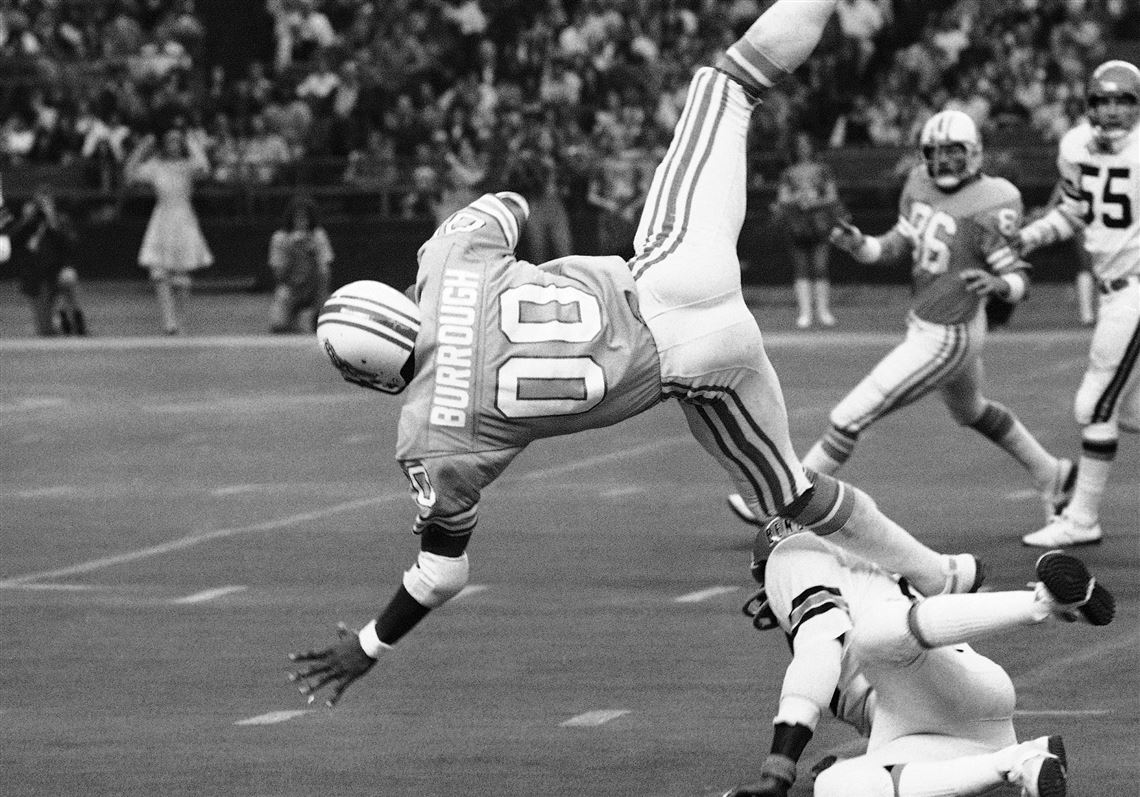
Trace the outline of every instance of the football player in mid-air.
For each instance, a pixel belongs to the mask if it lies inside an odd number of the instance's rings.
[[[1068,132],[1060,141],[1058,163],[1063,188],[1060,202],[1042,218],[1022,228],[1014,247],[1024,252],[1083,233],[1082,244],[1090,259],[1100,295],[1088,364],[1075,398],[1075,416],[1082,429],[1082,448],[1077,477],[1070,502],[1041,529],[1022,537],[1025,545],[1044,548],[1099,543],[1103,537],[1098,514],[1118,445],[1120,431],[1140,432],[1140,191],[1140,69],[1131,63],[1116,60],[1103,63],[1092,73],[1086,93],[1087,119]]]
[[[972,118],[959,111],[943,111],[930,118],[919,136],[924,163],[912,169],[901,196],[898,223],[882,237],[867,236],[846,222],[832,231],[832,242],[864,263],[893,262],[910,255],[914,294],[906,336],[830,413],[830,427],[803,458],[804,466],[818,473],[834,474],[851,456],[861,433],[876,421],[936,390],[956,421],[979,432],[1007,452],[1027,470],[1050,516],[1064,505],[1076,475],[1072,461],[1050,455],[1007,407],[982,395],[983,367],[981,355],[986,333],[985,303],[991,299],[1016,303],[1026,295],[1028,265],[1012,253],[1005,238],[1016,235],[1023,211],[1020,193],[1009,181],[981,173],[982,143]],[[738,496],[730,495],[729,504],[745,520],[758,522]]]
[[[905,581],[815,535],[793,532],[779,519],[757,533],[751,570],[763,589],[744,607],[758,629],[782,629],[793,651],[785,673],[769,751],[756,782],[729,790],[724,797],[786,797],[796,778],[797,764],[825,710],[853,726],[867,739],[867,753],[827,767],[815,780],[814,797],[968,797],[987,793],[1007,782],[1020,786],[1023,797],[1065,797],[1068,765],[1060,735],[1018,742],[1013,723],[1015,686],[1003,667],[973,651],[967,643],[1056,619],[1104,626],[1114,619],[1115,600],[1078,559],[1058,550],[1043,554],[1036,563],[1036,581],[1026,590],[924,597]]]
[[[481,492],[533,440],[614,424],[672,397],[679,399],[693,435],[728,471],[754,511],[790,519],[910,578],[928,593],[976,589],[983,574],[972,555],[943,556],[927,548],[882,513],[867,494],[827,475],[808,475],[792,449],[780,383],[765,353],[758,325],[743,299],[736,248],[746,205],[745,139],[753,109],[772,82],[806,61],[834,10],[837,0],[778,0],[728,49],[717,66],[697,70],[670,148],[655,174],[629,263],[617,257],[569,257],[536,266],[516,259],[513,251],[528,213],[526,199],[510,192],[485,195],[444,222],[420,251],[414,302],[381,283],[346,286],[334,294],[320,318],[318,335],[345,378],[392,392],[408,387],[399,425],[397,459],[409,478],[418,507],[419,556],[384,609],[356,635],[344,628],[341,640],[327,649],[292,655],[300,664],[292,676],[305,696],[329,686],[329,705],[432,610],[459,593],[469,579],[466,547],[476,524]]]

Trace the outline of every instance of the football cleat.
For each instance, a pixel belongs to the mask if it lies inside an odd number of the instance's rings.
[[[1042,750],[1037,740],[1019,745],[1021,753],[1016,763],[1006,775],[1007,781],[1021,788],[1021,797],[1067,797],[1067,769],[1062,758],[1048,749]],[[1049,737],[1049,745],[1054,738],[1060,744],[1060,737]],[[1061,751],[1063,755],[1063,745]]]
[[[959,554],[957,555],[944,555],[943,559],[946,567],[946,582],[941,594],[977,593],[984,583],[986,576],[986,569],[982,560],[971,554]]]
[[[1058,458],[1055,476],[1047,489],[1041,495],[1047,523],[1053,517],[1060,514],[1070,502],[1077,477],[1077,467],[1069,458]]]
[[[1099,522],[1088,525],[1078,523],[1064,514],[1060,514],[1052,517],[1044,528],[1021,537],[1023,545],[1049,549],[1082,545],[1099,544],[1103,536]]]
[[[1077,613],[1090,624],[1096,626],[1108,625],[1113,619],[1115,612],[1115,598],[1108,590],[1098,583],[1081,560],[1058,549],[1044,554],[1037,560],[1036,567],[1037,578],[1054,602],[1053,613],[1067,619],[1075,620]]]

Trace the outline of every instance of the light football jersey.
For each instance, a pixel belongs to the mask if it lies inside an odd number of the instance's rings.
[[[653,338],[637,313],[634,281],[622,258],[614,257],[569,257],[537,266],[514,257],[521,222],[512,205],[489,193],[448,218],[420,249],[416,289],[422,324],[415,348],[416,373],[408,388],[399,426],[397,458],[413,482],[423,519],[473,512],[481,491],[532,440],[611,425],[645,410],[662,400],[659,357]]]
[[[928,322],[942,324],[963,324],[973,319],[983,299],[968,291],[960,276],[961,271],[977,268],[993,271],[986,260],[990,254],[1007,245],[1007,238],[1015,235],[1021,224],[1023,208],[1020,192],[1008,180],[983,174],[954,192],[944,192],[936,186],[922,164],[910,172],[900,199],[899,214],[918,231],[913,250],[912,278],[915,291],[912,308],[918,317]],[[1016,268],[1024,268],[1019,260]]]
[[[1093,270],[1099,279],[1106,281],[1140,273],[1140,125],[1135,126],[1114,152],[1107,152],[1098,147],[1093,129],[1086,119],[1062,137],[1059,149],[1058,166],[1067,194],[1083,201],[1084,245],[1092,260]]]

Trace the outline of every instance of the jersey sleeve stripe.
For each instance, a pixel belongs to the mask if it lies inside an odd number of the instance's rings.
[[[507,244],[512,250],[517,246],[519,235],[519,229],[518,222],[514,215],[500,199],[488,193],[475,201],[470,207],[491,216],[497,222],[503,233]]]
[[[822,602],[814,604],[798,614],[794,613],[790,619],[791,630],[790,635],[794,639],[809,620],[835,611],[840,614],[831,616],[848,615],[846,604],[842,600],[836,601],[827,598]]]

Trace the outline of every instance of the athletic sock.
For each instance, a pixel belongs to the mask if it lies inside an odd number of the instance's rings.
[[[1091,525],[1097,523],[1099,516],[1099,509],[1119,442],[1115,439],[1101,441],[1083,439],[1082,444],[1082,453],[1072,497],[1063,514],[1081,525]]]
[[[971,427],[988,438],[1012,456],[1029,472],[1036,487],[1040,490],[1046,489],[1052,483],[1057,467],[1057,459],[1047,451],[1040,444],[1011,411],[999,402],[987,401],[984,411]]]
[[[812,447],[802,460],[802,464],[808,469],[818,473],[833,474],[847,461],[854,451],[858,438],[858,433],[846,431],[832,425],[825,433]]]
[[[924,647],[932,648],[969,642],[1013,628],[1041,622],[1049,616],[1049,607],[1035,600],[1034,592],[1026,591],[1000,592],[933,596],[913,606],[907,618],[912,633]]]

